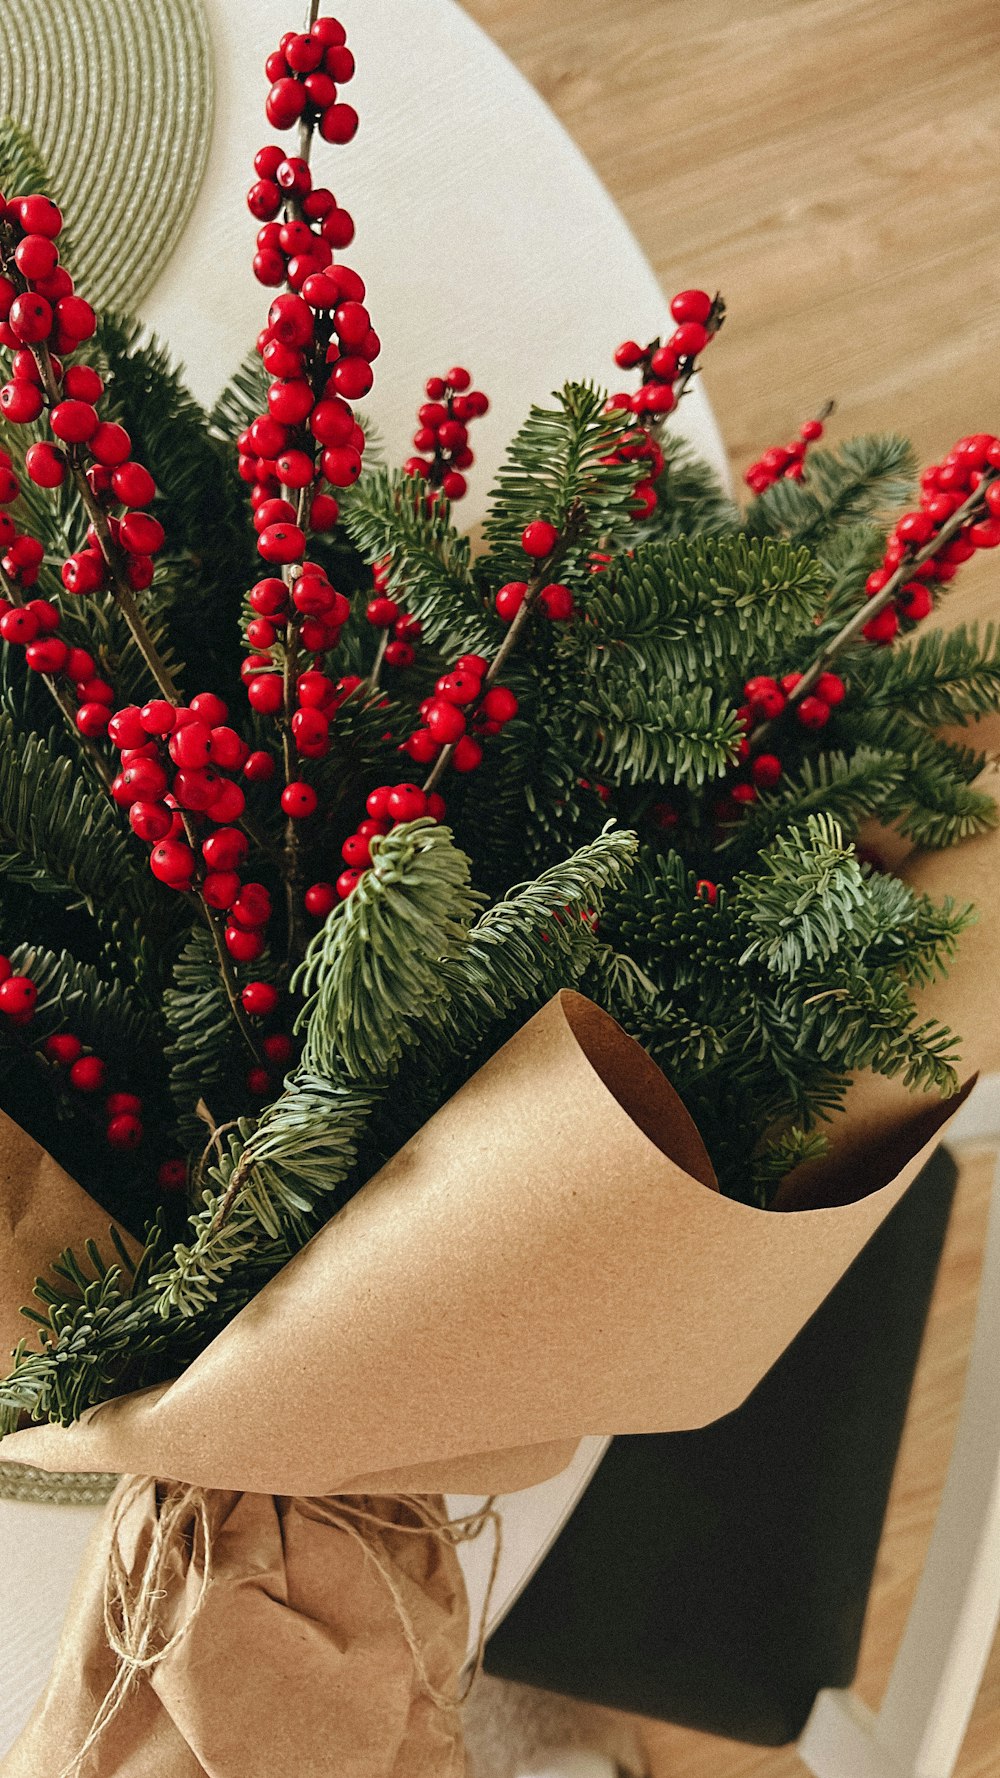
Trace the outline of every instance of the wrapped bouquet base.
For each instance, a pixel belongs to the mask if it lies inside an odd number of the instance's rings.
[[[161,1481],[124,1485],[83,1570],[52,1687],[2,1769],[6,1778],[72,1770],[82,1778],[185,1777],[205,1771],[218,1778],[327,1772],[379,1778],[463,1770],[453,1701],[468,1638],[458,1561],[435,1494],[516,1489],[559,1469],[581,1435],[701,1426],[738,1406],[805,1323],[914,1178],[938,1135],[922,1126],[920,1146],[891,1180],[879,1180],[873,1155],[854,1203],[768,1214],[719,1195],[699,1133],[658,1068],[610,1018],[578,994],[559,994],[474,1076],[175,1381],[100,1405],[71,1427],[28,1428],[3,1441],[3,1457],[45,1468],[126,1471]],[[129,1603],[152,1591],[164,1595],[145,1641],[128,1634]],[[167,1503],[184,1503],[148,1578],[148,1559]]]

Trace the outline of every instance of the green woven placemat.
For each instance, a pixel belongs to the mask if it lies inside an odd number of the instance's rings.
[[[210,36],[201,0],[59,0],[56,6],[4,6],[0,43],[0,115],[7,114],[33,135],[65,212],[74,247],[73,268],[79,291],[100,308],[133,310],[174,249],[202,180],[211,135],[213,88]]]
[[[118,1479],[104,1474],[54,1474],[15,1464],[0,1463],[0,1499],[37,1503],[78,1506],[102,1505],[109,1498]]]

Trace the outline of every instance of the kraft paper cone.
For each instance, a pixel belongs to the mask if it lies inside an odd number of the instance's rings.
[[[736,1408],[792,1340],[910,1184],[938,1136],[929,1128],[893,1177],[844,1206],[775,1215],[720,1196],[696,1127],[658,1069],[610,1018],[576,993],[561,993],[484,1066],[175,1381],[100,1406],[71,1428],[31,1428],[2,1442],[2,1458],[46,1468],[127,1471],[264,1494],[320,1494],[443,1485],[454,1472],[469,1489],[502,1485],[504,1464],[493,1455],[591,1435],[697,1428]]]
[[[419,1684],[403,1621],[383,1574],[358,1540],[323,1517],[323,1503],[245,1495],[211,1497],[211,1582],[195,1614],[206,1562],[203,1539],[174,1545],[158,1608],[163,1639],[187,1618],[188,1629],[150,1673],[136,1676],[122,1710],[104,1726],[81,1765],[84,1778],[331,1778],[465,1778],[458,1712],[435,1705]],[[29,1723],[0,1767],[4,1778],[54,1778],[84,1745],[115,1678],[116,1661],[104,1636],[104,1588],[116,1511],[124,1507],[119,1543],[132,1569],[142,1566],[158,1511],[154,1484],[122,1483],[88,1549],[72,1598],[50,1684]],[[454,1548],[390,1524],[379,1536],[375,1554],[390,1574],[432,1686],[452,1689],[466,1654],[467,1616],[461,1572]],[[408,1524],[406,1504],[381,1502],[382,1517]]]
[[[51,1156],[6,1115],[0,1111],[0,1349],[5,1358],[22,1338],[37,1346],[39,1327],[19,1312],[22,1305],[31,1305],[35,1280],[41,1276],[53,1283],[52,1262],[68,1246],[81,1251],[89,1238],[95,1241],[108,1261],[116,1258],[110,1236],[112,1220],[64,1171]],[[124,1236],[131,1252],[138,1252],[135,1242]]]

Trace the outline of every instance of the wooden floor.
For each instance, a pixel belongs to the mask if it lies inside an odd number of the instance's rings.
[[[784,442],[831,395],[838,402],[831,437],[872,429],[905,430],[928,462],[964,433],[1000,425],[1000,0],[616,0],[464,0],[465,5],[553,106],[625,213],[668,293],[691,284],[724,291],[730,316],[708,364],[707,385],[738,475],[767,444]],[[893,1498],[862,1658],[859,1692],[877,1704],[918,1574],[947,1462],[971,1326],[993,1156],[968,1155]],[[646,1733],[654,1778],[800,1778],[803,1768],[793,1752],[761,1752],[666,1728]],[[1000,1652],[997,1648],[958,1769],[959,1778],[1000,1776]],[[978,558],[954,585],[963,613],[1000,614],[1000,552]]]

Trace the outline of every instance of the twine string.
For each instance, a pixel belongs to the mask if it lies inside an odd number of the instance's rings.
[[[408,1523],[375,1508],[369,1497],[334,1496],[308,1499],[314,1519],[344,1533],[357,1543],[387,1589],[410,1654],[420,1692],[441,1711],[455,1711],[464,1703],[482,1667],[490,1608],[502,1551],[502,1521],[493,1496],[474,1512],[452,1518],[432,1498],[416,1495],[391,1497],[415,1522]],[[164,1484],[144,1561],[132,1568],[122,1552],[122,1533],[128,1515],[151,1484],[146,1477],[132,1477],[114,1502],[103,1594],[103,1628],[115,1662],[115,1674],[79,1750],[59,1774],[59,1778],[80,1778],[86,1758],[124,1707],[133,1686],[141,1675],[149,1675],[177,1649],[200,1615],[213,1582],[212,1491],[176,1483]],[[493,1548],[487,1588],[479,1618],[475,1652],[464,1679],[453,1692],[434,1684],[416,1625],[394,1571],[393,1559],[385,1540],[391,1534],[431,1537],[450,1550],[477,1539],[490,1526],[493,1531]],[[200,1554],[201,1576],[198,1592],[165,1639],[160,1640],[162,1606],[171,1597],[170,1572],[186,1544],[193,1563]]]

